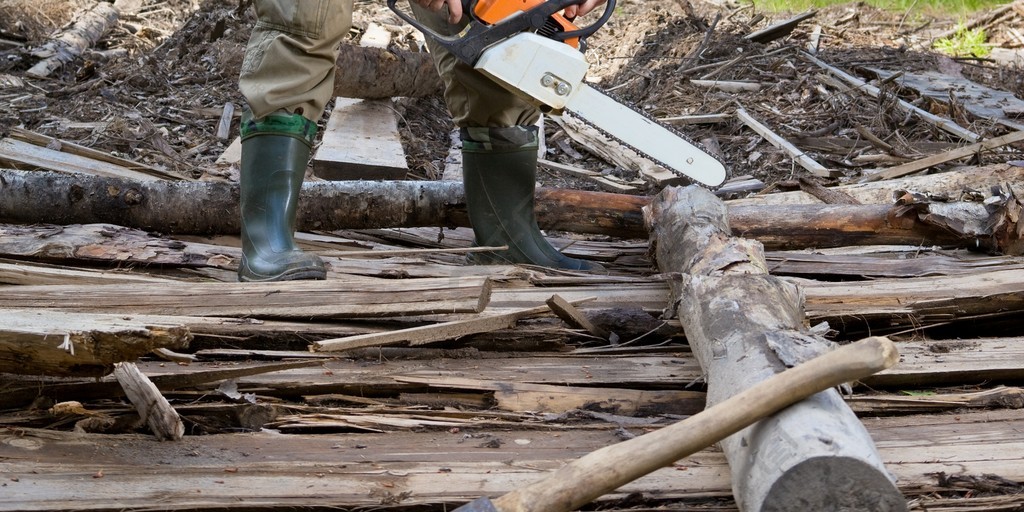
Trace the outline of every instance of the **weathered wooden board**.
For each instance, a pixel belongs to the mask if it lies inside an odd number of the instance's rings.
[[[360,100],[340,97],[335,99],[335,105],[323,134],[322,141],[313,160],[313,171],[316,176],[329,180],[397,180],[404,179],[408,171],[405,155],[401,142],[395,110],[389,100]]]
[[[0,372],[20,374],[58,376],[101,376],[113,370],[114,362],[131,361],[158,348],[182,349],[187,347],[191,338],[189,330],[181,324],[140,322],[129,317],[102,316],[54,311],[45,309],[29,310],[0,309]]]
[[[496,496],[535,481],[570,460],[617,441],[614,429],[605,424],[575,427],[555,423],[521,430],[499,429],[468,430],[428,429],[418,433],[404,432],[318,435],[281,435],[273,432],[186,437],[179,443],[161,443],[146,436],[83,434],[27,429],[0,432],[0,471],[5,475],[0,510],[104,510],[160,507],[167,510],[284,507],[320,507],[327,503],[340,508],[378,507],[385,510],[419,505],[452,506],[483,495]],[[902,491],[910,499],[942,489],[937,474],[976,477],[995,474],[1010,481],[1024,481],[1024,466],[1018,461],[1024,447],[1019,435],[1024,421],[1016,410],[955,415],[872,419],[865,422]],[[715,450],[705,450],[631,483],[599,500],[606,502],[637,492],[658,500],[682,500],[729,496],[729,477],[723,456]],[[1016,506],[1024,505],[1024,498],[1017,496]]]
[[[143,181],[153,181],[161,179],[149,174],[129,169],[115,164],[35,145],[19,140],[11,138],[0,139],[0,163],[4,164],[13,168],[29,170],[42,169],[70,173],[90,174],[99,176],[128,178]]]
[[[490,282],[487,278],[471,277],[463,278],[454,277],[446,279],[411,279],[407,280],[361,279],[264,283],[199,283],[185,282],[95,286],[51,285],[10,287],[0,298],[0,308],[43,308],[79,312],[263,318],[311,319],[398,316],[447,313],[478,313],[487,305],[490,295]]]

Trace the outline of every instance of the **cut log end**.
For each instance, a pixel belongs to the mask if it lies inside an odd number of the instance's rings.
[[[763,512],[787,512],[797,510],[832,511],[899,512],[908,511],[906,500],[892,481],[871,464],[851,457],[818,457],[801,462],[784,473],[771,487],[760,508],[749,508]]]

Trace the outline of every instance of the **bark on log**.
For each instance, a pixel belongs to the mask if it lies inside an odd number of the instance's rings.
[[[34,51],[33,56],[43,58],[26,72],[30,77],[45,78],[64,65],[71,62],[87,49],[93,46],[117,21],[119,17],[119,10],[111,4],[103,2],[97,2],[77,20],[71,28],[53,40],[45,44],[38,50]]]
[[[106,223],[164,233],[209,235],[239,233],[238,190],[235,184],[208,182],[145,182],[38,171],[0,170],[0,221],[13,223],[86,224]],[[977,203],[962,203],[970,225],[999,227],[998,233],[964,232],[955,225],[965,221],[944,222],[945,214],[936,215],[938,206],[919,204],[895,208],[883,205],[842,205],[730,206],[730,227],[741,235],[761,241],[768,249],[805,249],[865,244],[934,245],[953,247],[979,247],[1014,255],[1023,250],[1013,208],[1020,208],[1015,199],[1002,211],[990,214]],[[299,202],[298,225],[299,230],[365,229],[437,226],[469,227],[462,184],[448,182],[370,181],[306,182]],[[636,238],[647,237],[641,209],[651,201],[648,197],[544,188],[537,193],[537,217],[543,229]]]
[[[334,86],[334,96],[367,99],[380,99],[398,96],[411,97],[422,97],[442,93],[442,84],[429,54],[351,45],[342,45],[337,62],[337,71]]]
[[[783,370],[830,348],[831,342],[808,333],[804,327],[803,294],[797,286],[768,275],[761,245],[752,240],[730,237],[726,206],[705,189],[692,187],[665,189],[645,211],[652,230],[651,242],[661,272],[684,272],[673,288],[673,300],[690,344],[706,376],[709,407]],[[733,491],[741,511],[836,510],[861,511],[906,511],[906,503],[883,464],[868,432],[834,389],[815,395],[726,439],[721,444],[731,467]]]

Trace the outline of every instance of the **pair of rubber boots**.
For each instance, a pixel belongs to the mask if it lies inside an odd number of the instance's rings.
[[[326,278],[324,262],[317,256],[302,252],[294,243],[297,203],[317,126],[299,114],[276,113],[257,120],[246,114],[242,120],[242,152],[240,186],[242,257],[238,271],[239,281],[278,281]],[[598,270],[599,265],[565,256],[550,245],[538,228],[534,212],[534,197],[538,144],[536,128],[510,128],[463,130],[464,183],[468,212],[478,246],[508,246],[507,250],[473,254],[472,262],[482,264],[521,263],[572,270]]]

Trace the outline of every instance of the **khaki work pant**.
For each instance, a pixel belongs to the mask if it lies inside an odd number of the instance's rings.
[[[241,71],[239,87],[256,119],[281,109],[300,114],[314,122],[321,117],[326,104],[333,97],[333,85],[339,46],[351,27],[353,0],[254,0],[258,21],[252,32]],[[535,107],[514,95],[462,62],[427,38],[429,50],[445,86],[445,100],[457,126],[464,128],[528,126],[536,123],[538,112]],[[461,27],[447,24],[447,12],[434,13],[413,4],[414,15],[423,23],[444,35],[455,35]]]

